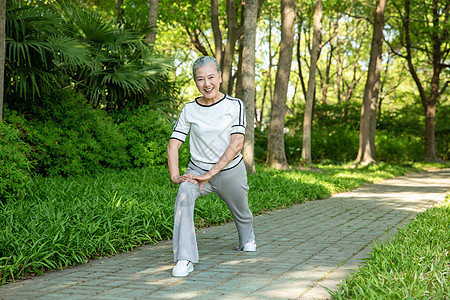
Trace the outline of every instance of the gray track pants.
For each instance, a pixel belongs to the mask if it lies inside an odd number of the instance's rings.
[[[242,160],[237,166],[231,169],[220,172],[205,184],[201,193],[199,189],[199,185],[186,182],[181,183],[178,192],[175,205],[173,239],[174,261],[181,260],[188,260],[194,263],[198,262],[199,257],[194,224],[194,211],[195,201],[198,197],[206,195],[212,192],[216,193],[227,205],[232,215],[238,231],[239,239],[239,248],[242,249],[245,243],[254,240],[253,225],[253,216],[248,205],[248,191],[247,176],[244,162]],[[186,173],[192,173],[198,175],[207,173],[190,163]]]

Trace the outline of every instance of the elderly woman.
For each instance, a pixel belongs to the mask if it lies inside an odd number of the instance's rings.
[[[197,59],[193,65],[193,76],[197,87],[202,96],[184,106],[176,123],[167,148],[169,173],[174,184],[180,184],[175,205],[173,239],[174,260],[177,264],[172,271],[172,276],[182,277],[187,275],[194,270],[193,263],[197,263],[199,258],[193,217],[195,202],[198,197],[214,192],[226,203],[232,215],[238,231],[239,242],[236,250],[251,251],[257,251],[253,229],[253,216],[248,205],[248,194],[247,175],[241,152],[244,140],[246,122],[244,106],[241,100],[234,98],[222,93],[219,89],[222,81],[220,69],[216,60],[208,56]],[[178,163],[178,150],[186,138],[190,131],[190,153],[191,157],[186,174],[180,175]]]

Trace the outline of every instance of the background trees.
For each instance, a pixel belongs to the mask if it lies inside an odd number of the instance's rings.
[[[359,148],[356,162],[365,165],[376,162],[375,157],[375,137],[378,100],[380,84],[383,34],[382,31],[384,24],[384,13],[386,2],[385,0],[378,0],[374,14],[374,22],[369,65],[367,78],[364,93],[363,102],[361,110],[360,130],[359,137]]]
[[[247,120],[255,120],[255,114],[254,109],[255,107],[254,102],[256,89],[255,84],[255,58],[256,32],[258,9],[258,0],[250,0],[246,2],[245,15],[244,33],[242,55],[242,65],[241,69],[246,71],[242,73],[242,100],[244,101],[246,108],[246,116]],[[247,126],[243,153],[248,171],[252,173],[255,173],[254,156],[254,126]]]
[[[76,1],[60,0],[47,5],[42,1],[8,1],[6,14],[5,89],[6,122],[20,128],[20,122],[12,117],[15,111],[31,120],[31,112],[50,98],[64,100],[61,91],[83,95],[76,98],[97,109],[108,110],[107,114],[117,125],[130,119],[129,111],[143,106],[166,112],[161,118],[177,116],[177,108],[197,95],[191,76],[191,63],[199,55],[214,55],[222,65],[224,79],[223,90],[231,95],[244,98],[248,108],[249,140],[254,127],[254,160],[262,164],[273,154],[272,145],[278,149],[282,168],[305,162],[318,163],[352,161],[357,155],[361,121],[360,111],[363,104],[365,86],[363,82],[370,69],[372,43],[373,15],[376,1],[360,0],[346,2],[328,1],[322,4],[322,30],[314,29],[314,12],[320,1],[305,0],[294,5],[295,21],[291,22],[288,47],[282,47],[283,9],[280,1],[194,0],[160,1],[138,0],[92,0]],[[377,155],[370,160],[397,162],[426,158],[430,160],[449,158],[448,84],[450,80],[449,62],[449,4],[443,1],[392,0],[385,12],[386,23],[377,30],[386,42],[377,55],[380,65],[379,74],[378,103],[372,103],[372,111],[377,112],[372,126],[371,147],[375,147]],[[138,150],[125,143],[134,156],[127,161],[149,161],[138,156],[156,145],[143,145],[143,139],[132,137],[143,146]],[[303,138],[310,140],[310,154],[302,160]],[[277,78],[282,71],[286,80],[280,89]],[[245,30],[253,26],[256,21],[256,33]],[[310,122],[311,132],[303,128]],[[248,166],[253,158],[246,154]],[[250,46],[253,34],[256,45]],[[275,130],[279,138],[273,140]],[[62,140],[54,140],[61,146]]]
[[[278,64],[274,92],[272,102],[272,108],[270,118],[270,124],[268,141],[267,164],[271,167],[278,169],[287,169],[288,167],[285,153],[284,140],[284,130],[286,106],[287,95],[291,66],[294,40],[295,18],[295,0],[282,0],[281,5],[282,22],[280,47]]]
[[[317,0],[315,4],[313,23],[313,35],[311,53],[311,61],[309,71],[309,77],[305,101],[306,101],[303,121],[302,158],[308,165],[312,165],[311,140],[313,109],[315,99],[316,87],[316,83],[315,79],[317,67],[317,61],[319,57],[320,50],[322,23],[323,5],[322,0]],[[324,104],[326,101],[326,91],[324,91]]]
[[[450,15],[450,5],[448,2],[435,0],[426,2],[405,0],[395,2],[395,7],[398,14],[398,20],[395,24],[400,34],[394,42],[397,47],[391,48],[393,52],[407,61],[408,69],[417,87],[425,114],[425,158],[429,161],[439,161],[436,152],[435,129],[436,107],[438,103],[438,99],[443,96],[448,99],[444,94],[449,82],[448,71],[450,67],[448,61],[450,50],[450,25],[449,21]],[[447,69],[444,75],[444,82],[442,85],[441,76],[441,71]]]

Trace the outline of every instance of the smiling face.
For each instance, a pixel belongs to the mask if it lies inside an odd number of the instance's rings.
[[[199,91],[203,96],[206,103],[209,104],[215,103],[223,97],[223,94],[219,91],[222,80],[221,76],[218,72],[213,62],[204,65],[198,68],[195,73],[195,82],[197,87]]]

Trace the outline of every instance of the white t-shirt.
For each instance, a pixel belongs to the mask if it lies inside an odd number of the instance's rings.
[[[233,134],[245,134],[246,121],[245,110],[242,100],[225,95],[221,100],[209,106],[203,105],[196,100],[188,103],[183,107],[178,120],[175,125],[170,139],[175,139],[185,142],[187,136],[190,131],[190,146],[191,162],[198,167],[206,171],[211,169],[219,160],[230,143],[230,136]],[[232,168],[238,164],[243,158],[240,152],[223,170]]]

